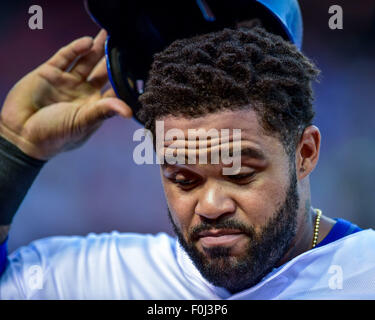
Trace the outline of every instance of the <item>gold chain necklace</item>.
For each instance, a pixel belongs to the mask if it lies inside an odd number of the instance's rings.
[[[313,249],[316,246],[319,233],[320,220],[322,213],[323,212],[319,209],[314,209],[314,210],[316,213],[317,214],[315,223],[314,232],[312,247]]]

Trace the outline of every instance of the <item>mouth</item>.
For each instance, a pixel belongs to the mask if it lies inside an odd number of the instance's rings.
[[[242,239],[244,237],[244,233],[239,230],[227,229],[214,230],[215,230],[204,231],[198,234],[199,238],[199,240],[204,247],[221,246],[232,246]]]

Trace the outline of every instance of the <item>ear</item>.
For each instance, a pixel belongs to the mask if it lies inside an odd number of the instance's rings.
[[[316,126],[312,126],[306,127],[300,139],[296,152],[296,164],[297,174],[298,180],[302,180],[311,173],[314,169],[318,161],[320,151],[321,135],[319,130]]]

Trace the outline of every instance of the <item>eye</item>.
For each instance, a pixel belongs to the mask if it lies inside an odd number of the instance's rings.
[[[256,172],[254,171],[252,172],[246,173],[242,173],[235,175],[228,175],[227,178],[232,181],[238,184],[247,184],[251,182]]]
[[[197,178],[187,175],[180,173],[176,173],[170,180],[174,183],[178,185],[181,189],[185,190],[189,189],[193,187],[197,184],[198,180]]]

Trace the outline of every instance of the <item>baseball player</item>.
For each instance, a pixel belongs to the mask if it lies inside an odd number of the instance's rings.
[[[255,22],[175,40],[154,56],[145,87],[138,91],[140,103],[137,107],[118,97],[122,92],[117,88],[101,92],[108,80],[104,48],[107,34],[103,29],[94,39],[85,37],[76,40],[59,50],[50,58],[15,84],[4,101],[0,116],[0,299],[375,299],[375,232],[371,229],[362,229],[346,220],[329,218],[311,203],[310,175],[318,163],[321,140],[319,129],[313,123],[314,118],[312,85],[319,73],[317,67],[291,42]],[[106,119],[116,115],[129,119],[133,115],[155,134],[155,121],[163,121],[165,131],[176,128],[187,134],[174,140],[186,147],[188,130],[241,130],[240,169],[234,174],[223,174],[224,163],[160,163],[162,183],[168,205],[168,214],[176,235],[127,233],[91,234],[84,236],[56,236],[35,241],[8,255],[6,245],[12,219],[25,195],[45,163],[59,153],[79,147],[95,132]],[[214,148],[223,149],[229,144],[233,148],[235,142],[231,134],[228,141],[206,139],[206,151],[213,152]],[[168,149],[171,141],[165,140],[162,148]]]

